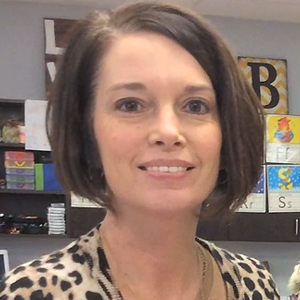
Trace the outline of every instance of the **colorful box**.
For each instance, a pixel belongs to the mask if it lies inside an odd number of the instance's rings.
[[[48,164],[35,164],[35,174],[36,190],[41,191],[62,191],[62,188],[55,174],[54,165],[51,163]]]
[[[5,160],[4,165],[5,163],[5,171],[6,175],[7,189],[18,189],[35,190],[34,162],[34,153],[26,151],[6,151],[4,155]]]
[[[34,161],[34,156],[33,152],[15,151],[5,151],[5,160],[22,161]]]
[[[34,176],[35,174],[35,173],[34,169],[26,169],[10,168],[6,168],[5,171],[6,171],[6,175],[22,175],[20,176],[29,175]]]
[[[15,151],[6,151],[4,156],[5,162],[5,167],[8,168],[27,169],[34,169],[34,156],[33,152]]]
[[[40,164],[35,164],[35,183],[36,187],[35,187],[37,191],[43,191],[44,189],[44,185],[43,168],[43,164],[39,163]]]
[[[12,183],[8,182],[7,185],[7,189],[18,190],[34,190],[35,188],[35,184],[31,183]]]
[[[34,183],[35,181],[35,176],[27,175],[6,175],[6,179],[7,183]]]

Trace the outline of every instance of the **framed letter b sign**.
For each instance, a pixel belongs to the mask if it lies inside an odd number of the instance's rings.
[[[250,83],[253,87],[256,93],[261,100],[261,101],[267,114],[287,114],[288,112],[287,78],[287,65],[286,60],[280,59],[271,59],[247,57],[239,57],[239,64]]]

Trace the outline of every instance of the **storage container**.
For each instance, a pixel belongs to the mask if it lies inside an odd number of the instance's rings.
[[[35,164],[35,174],[36,190],[39,191],[44,191],[42,190],[49,191],[62,191],[62,188],[55,174],[54,167],[52,163],[48,163],[46,164]]]
[[[9,175],[24,175],[28,176],[29,175],[34,176],[35,172],[35,170],[33,169],[25,169],[11,168],[7,168],[6,170],[6,174]]]
[[[12,183],[34,183],[35,181],[35,176],[33,176],[27,175],[29,176],[23,175],[6,175],[6,181]]]
[[[6,160],[5,163],[5,168],[10,168],[27,169],[34,169],[34,161],[18,161]]]
[[[8,168],[27,169],[34,169],[34,153],[32,152],[26,151],[28,152],[22,151],[5,151],[4,157],[5,159],[5,167]]]
[[[19,189],[20,190],[34,190],[35,188],[35,184],[31,183],[7,183],[7,189],[11,189],[15,190]]]
[[[20,161],[18,162],[27,161],[34,161],[34,156],[33,152],[15,151],[5,151],[5,160]]]

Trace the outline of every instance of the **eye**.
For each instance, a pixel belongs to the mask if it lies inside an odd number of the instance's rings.
[[[204,114],[208,113],[208,107],[205,101],[204,100],[196,99],[191,99],[193,100],[189,100],[184,106],[183,109],[188,112],[194,114]]]
[[[138,112],[142,111],[143,107],[139,100],[134,98],[124,98],[126,99],[121,99],[117,102],[116,106],[117,110],[119,110],[123,112]]]

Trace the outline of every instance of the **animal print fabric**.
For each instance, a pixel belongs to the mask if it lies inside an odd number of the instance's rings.
[[[122,296],[118,290],[114,285],[112,280],[108,263],[101,244],[99,232],[100,224],[87,234],[73,242],[63,249],[24,264],[9,272],[0,284],[0,300],[122,300]],[[276,300],[280,298],[271,275],[259,261],[244,255],[234,254],[224,250],[207,241],[196,238],[196,242],[201,244],[212,256],[216,261],[222,273],[227,292],[227,300],[262,300],[267,299]]]

